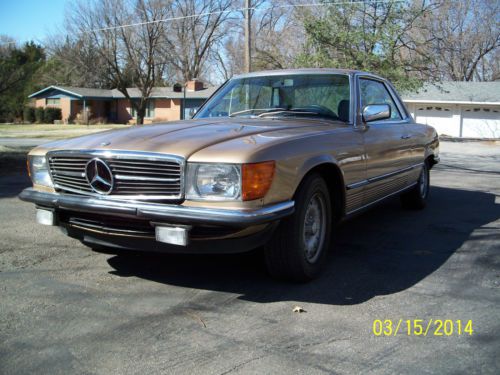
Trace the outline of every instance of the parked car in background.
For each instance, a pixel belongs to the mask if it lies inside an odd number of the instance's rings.
[[[260,72],[238,76],[225,83],[200,109],[193,120],[159,125],[140,126],[50,143],[33,149],[29,154],[29,170],[34,186],[21,192],[20,199],[37,204],[36,218],[39,223],[60,226],[64,232],[91,247],[187,253],[218,253],[247,251],[263,245],[268,269],[275,277],[304,281],[316,277],[325,263],[331,243],[333,225],[360,212],[389,197],[399,194],[404,207],[424,208],[429,192],[429,171],[438,161],[438,136],[432,127],[415,123],[390,83],[375,75],[359,71],[324,69],[301,69]]]

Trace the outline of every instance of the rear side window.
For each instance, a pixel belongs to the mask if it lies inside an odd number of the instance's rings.
[[[395,103],[386,87],[382,82],[366,79],[360,79],[361,101],[361,109],[368,105],[382,104],[386,104],[390,105],[391,109],[391,120],[401,120],[402,118],[398,108]]]

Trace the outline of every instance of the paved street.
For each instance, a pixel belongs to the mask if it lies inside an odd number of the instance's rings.
[[[75,240],[66,237],[56,228],[34,224],[34,206],[17,200],[16,195],[30,183],[26,176],[18,172],[0,174],[0,374],[216,374],[431,373],[498,374],[500,370],[500,164],[500,144],[481,142],[442,142],[441,165],[431,172],[432,189],[427,209],[418,212],[402,210],[396,198],[342,225],[335,234],[335,247],[324,275],[319,280],[303,285],[277,282],[267,277],[258,252],[231,256],[180,256],[124,253],[108,254],[93,252]],[[423,319],[425,325],[430,319],[472,320],[473,334],[410,336],[403,329],[391,337],[376,337],[371,329],[375,319]],[[307,312],[293,313],[294,306],[301,306]]]

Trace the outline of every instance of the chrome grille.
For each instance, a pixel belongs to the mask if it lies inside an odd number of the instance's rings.
[[[108,165],[113,175],[114,182],[112,191],[105,197],[119,199],[129,198],[140,200],[159,200],[164,199],[177,200],[183,198],[183,182],[184,160],[176,156],[152,153],[115,151],[54,151],[47,154],[50,173],[56,189],[62,192],[90,195],[103,196],[93,189],[87,180],[85,168],[88,162],[97,157]]]

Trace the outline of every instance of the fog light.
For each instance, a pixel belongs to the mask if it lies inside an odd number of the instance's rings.
[[[55,225],[55,217],[54,212],[48,210],[38,209],[37,208],[36,215],[36,222],[39,224],[53,226]]]
[[[189,234],[188,228],[182,227],[157,226],[156,226],[155,229],[156,241],[181,246],[187,246],[188,242],[188,232]]]

